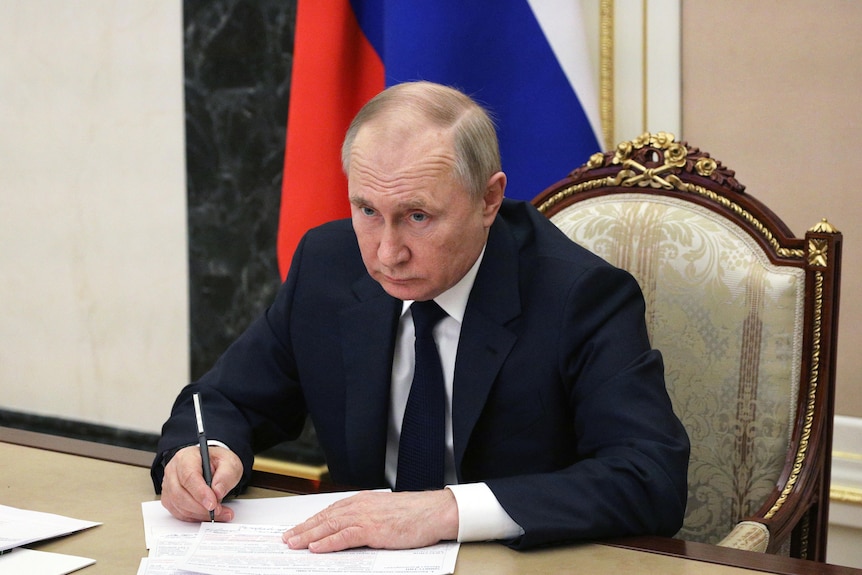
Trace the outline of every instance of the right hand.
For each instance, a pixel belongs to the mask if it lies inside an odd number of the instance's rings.
[[[213,471],[212,488],[208,487],[202,475],[202,462],[199,447],[195,445],[181,449],[174,455],[165,467],[161,498],[162,505],[176,518],[186,521],[206,521],[210,520],[209,511],[212,510],[216,521],[227,522],[233,520],[234,514],[230,508],[221,505],[222,499],[238,484],[243,472],[242,464],[238,456],[228,449],[215,446],[208,448]]]

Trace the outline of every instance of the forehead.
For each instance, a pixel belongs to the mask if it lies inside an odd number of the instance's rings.
[[[357,134],[350,151],[349,180],[355,184],[365,184],[385,186],[394,185],[403,180],[434,179],[451,176],[455,163],[455,157],[452,130],[420,123],[402,122],[372,123],[362,127]]]

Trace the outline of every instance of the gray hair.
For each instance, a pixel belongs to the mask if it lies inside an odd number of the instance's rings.
[[[435,126],[453,130],[456,177],[476,199],[484,195],[486,185],[491,176],[501,170],[501,162],[495,126],[488,113],[477,103],[469,97],[456,89],[429,82],[420,81],[398,84],[383,91],[368,102],[355,117],[348,128],[342,147],[341,157],[344,173],[348,175],[351,150],[357,134],[363,125],[373,120],[401,110],[418,114]]]

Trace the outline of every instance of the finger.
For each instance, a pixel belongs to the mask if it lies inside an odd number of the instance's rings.
[[[193,520],[188,510],[194,507],[194,501],[191,495],[182,485],[177,472],[177,464],[168,463],[166,467],[162,483],[161,503],[173,516],[186,521]]]
[[[284,532],[282,536],[283,541],[293,549],[306,549],[309,543],[329,533],[327,529],[321,527],[320,512],[305,521]]]
[[[457,504],[452,495],[445,490],[417,493],[374,493],[364,492],[342,500],[283,534],[283,540],[293,549],[308,549],[313,552],[319,553],[363,546],[374,548],[404,549],[427,546],[445,539],[457,539],[458,525]]]
[[[196,510],[200,510],[202,513],[202,508],[186,490],[176,481],[171,479],[167,474],[162,486],[161,503],[173,516],[184,521],[197,521]]]
[[[175,517],[187,521],[200,521],[209,519],[210,509],[223,520],[230,520],[233,512],[222,509],[219,503],[219,498],[213,490],[208,486],[203,478],[200,453],[196,447],[189,447],[179,451],[166,466],[163,484],[162,503]]]
[[[171,514],[180,519],[186,521],[201,521],[205,519],[209,519],[209,511],[187,491],[181,489],[164,489],[162,495],[162,504]]]
[[[307,549],[313,553],[325,553],[334,552],[359,547],[368,546],[370,542],[362,537],[364,532],[361,528],[353,526],[343,529],[309,543]]]
[[[199,505],[203,506],[207,513],[211,510],[215,510],[219,500],[211,487],[207,485],[202,473],[202,464],[200,454],[195,448],[192,453],[188,454],[177,462],[177,476],[180,484]]]
[[[211,450],[211,461],[213,469],[212,488],[219,502],[236,486],[242,477],[243,471],[242,463],[237,455],[230,450],[214,446]]]
[[[185,521],[210,521],[209,510],[206,506],[197,500],[186,490],[178,484],[172,488],[163,487],[162,504],[173,516]],[[222,522],[233,521],[234,513],[232,509],[217,503],[214,508],[214,520]],[[215,500],[214,492],[210,497]]]
[[[210,520],[209,511],[190,498],[171,498],[163,493],[162,500],[163,506],[175,517],[184,521],[193,522],[204,522]],[[214,511],[213,520],[220,522],[231,522],[234,518],[234,512],[229,506],[218,505]]]
[[[317,553],[336,551],[356,547],[371,546],[377,520],[373,517],[375,509],[378,513],[381,507],[386,507],[384,500],[379,500],[380,506],[374,504],[366,491],[337,501],[304,522],[283,533],[283,541],[293,549],[307,549]]]
[[[336,551],[365,545],[357,540],[358,528],[345,524],[341,524],[338,520],[330,519],[330,520],[312,524],[308,522],[291,530],[286,531],[283,535],[283,541],[293,550],[306,549],[313,552],[325,552]]]

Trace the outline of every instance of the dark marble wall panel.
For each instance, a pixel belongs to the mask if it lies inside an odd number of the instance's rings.
[[[295,20],[296,0],[185,0],[183,5],[189,248],[191,371],[193,380],[201,376],[225,349],[270,303],[280,283],[275,252]],[[322,461],[312,430],[308,428],[300,441],[278,450],[291,459],[315,463]]]

